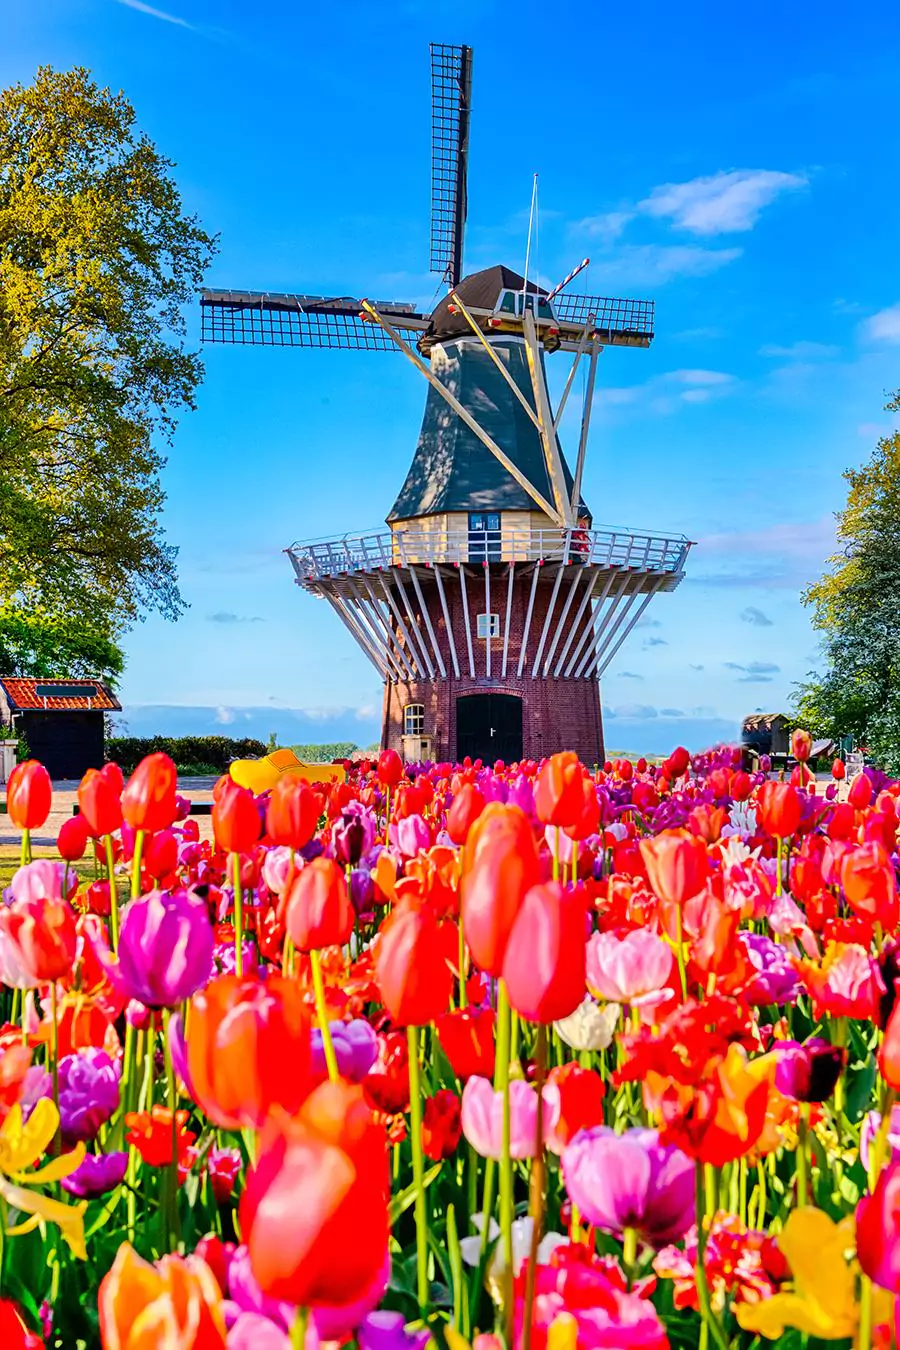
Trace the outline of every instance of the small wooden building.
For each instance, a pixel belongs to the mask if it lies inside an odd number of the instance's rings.
[[[101,682],[90,679],[41,679],[17,677],[0,677],[0,721],[12,726],[16,734],[24,736],[31,757],[43,763],[53,780],[79,779],[89,767],[101,768],[104,762],[104,713],[121,710],[121,705]]]
[[[758,755],[767,755],[774,759],[787,758],[790,750],[789,720],[784,714],[774,713],[756,713],[745,718],[742,725],[741,741],[745,750]]]

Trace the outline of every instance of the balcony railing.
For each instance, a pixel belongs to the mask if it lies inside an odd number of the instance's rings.
[[[304,585],[332,577],[362,572],[375,572],[393,567],[502,563],[549,562],[675,575],[681,574],[691,543],[683,536],[666,537],[625,531],[548,528],[531,530],[501,527],[497,530],[400,529],[343,537],[338,539],[296,543],[287,550],[299,582]]]

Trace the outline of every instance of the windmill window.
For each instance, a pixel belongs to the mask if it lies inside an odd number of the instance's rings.
[[[498,613],[483,613],[477,615],[477,636],[480,639],[497,638],[500,636],[500,618]]]
[[[404,735],[422,735],[424,731],[424,705],[417,703],[404,706]]]
[[[501,543],[501,515],[497,512],[472,512],[468,518],[469,544],[469,561],[500,561],[502,552]]]

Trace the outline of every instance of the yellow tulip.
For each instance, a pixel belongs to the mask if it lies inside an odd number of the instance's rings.
[[[36,1170],[26,1171],[46,1153],[59,1127],[59,1113],[52,1099],[41,1098],[26,1123],[19,1103],[14,1105],[0,1128],[0,1195],[8,1207],[30,1217],[6,1230],[9,1236],[29,1231],[42,1222],[55,1224],[75,1256],[86,1260],[83,1218],[88,1202],[70,1205],[36,1192],[33,1187],[54,1183],[74,1172],[84,1158],[84,1145],[80,1144],[70,1152],[60,1155]]]
[[[821,1210],[807,1207],[792,1212],[776,1242],[791,1268],[793,1289],[782,1291],[758,1303],[740,1303],[734,1310],[740,1326],[774,1341],[780,1338],[788,1327],[822,1339],[842,1339],[854,1337],[859,1320],[859,1308],[855,1297],[856,1271],[848,1256],[854,1245],[854,1222],[848,1218],[837,1224]],[[892,1300],[884,1291],[876,1290],[873,1305],[874,1320],[877,1325],[890,1317]]]

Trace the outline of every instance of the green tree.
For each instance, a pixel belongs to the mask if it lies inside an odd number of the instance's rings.
[[[900,771],[900,607],[896,601],[900,591],[900,432],[880,439],[871,457],[861,468],[848,470],[844,476],[849,485],[846,505],[837,517],[838,549],[823,577],[806,591],[803,601],[813,609],[813,625],[822,635],[825,673],[812,676],[799,692],[798,714],[817,734],[834,737],[850,733],[887,768]],[[887,405],[890,410],[900,410],[900,398]]]
[[[60,637],[60,623],[70,624],[59,656],[114,666],[111,650],[93,654],[88,637],[91,626],[110,644],[129,623],[148,608],[174,618],[184,607],[176,582],[175,549],[166,543],[159,520],[164,498],[159,476],[179,412],[191,406],[203,370],[197,355],[184,349],[182,307],[193,298],[216,243],[184,209],[167,160],[138,129],[128,99],[94,84],[84,68],[60,73],[44,67],[29,86],[18,85],[0,93],[0,603],[6,624],[1,641],[17,649],[16,619],[31,614],[32,659],[40,665],[46,637]],[[38,616],[47,626],[38,640]]]
[[[77,616],[48,615],[40,611],[14,609],[0,611],[0,674],[41,678],[95,676],[114,688],[123,671],[124,660],[121,648],[92,621],[86,624]]]

